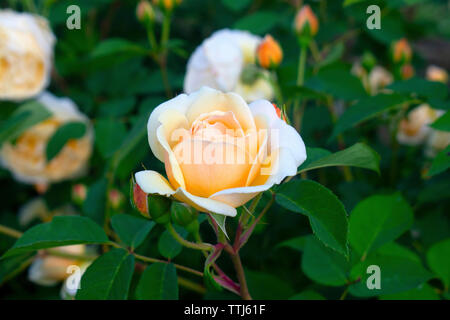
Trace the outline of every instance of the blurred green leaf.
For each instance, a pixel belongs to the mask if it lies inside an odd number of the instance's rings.
[[[238,12],[241,11],[247,7],[251,2],[251,0],[222,0],[223,5],[230,9],[230,10]]]
[[[448,111],[431,124],[431,128],[432,127],[437,130],[446,131],[450,131],[450,111]]]
[[[145,269],[137,286],[136,293],[137,298],[141,300],[178,300],[178,286],[176,268],[172,263],[153,263]]]
[[[278,248],[283,247],[294,249],[294,250],[302,252],[304,249],[306,242],[308,236],[299,236],[301,237],[297,237],[286,240],[282,242],[277,245]]]
[[[126,129],[124,123],[118,120],[110,118],[98,118],[94,126],[95,132],[95,144],[97,148],[100,153],[105,159],[111,157],[115,151],[119,150],[122,142],[127,134]]]
[[[411,94],[411,95],[429,99],[437,99],[444,100],[447,98],[448,92],[446,85],[440,82],[434,82],[430,81],[420,78],[412,78],[407,80],[397,81],[386,87],[392,90],[395,92],[403,94]]]
[[[67,122],[59,127],[54,133],[49,140],[46,149],[46,154],[47,162],[49,162],[63,149],[67,142],[78,139],[82,138],[86,133],[86,124],[83,122]]]
[[[176,240],[172,236],[166,229],[161,236],[158,241],[158,249],[161,255],[169,259],[173,259],[181,252],[183,248],[181,244]],[[188,235],[188,232],[184,229],[178,226],[174,226],[178,233],[184,238]]]
[[[364,257],[371,251],[390,241],[394,240],[411,227],[413,222],[413,213],[411,208],[408,203],[404,200],[400,194],[395,194],[391,195],[377,195],[367,198],[358,204],[353,210],[350,215],[349,226],[349,240],[350,244],[355,250],[359,254]]]
[[[134,43],[124,39],[115,38],[117,39],[108,39],[103,41],[98,44],[96,48],[92,51],[91,56],[94,58],[101,58],[108,55],[126,54],[130,54],[130,56],[135,56],[144,55],[148,54],[148,50]]]
[[[77,216],[55,216],[50,222],[37,225],[27,230],[15,243],[12,248],[5,253],[2,258],[4,258],[18,254],[43,249],[78,244],[101,244],[109,241],[104,231],[89,218]]]
[[[127,97],[123,98],[119,98],[112,100],[110,100],[100,105],[100,115],[103,116],[107,116],[118,117],[123,116],[129,113],[133,108],[137,100],[133,97]]]
[[[386,111],[401,105],[409,101],[411,99],[398,94],[386,94],[382,93],[375,96],[362,99],[347,109],[340,117],[336,123],[329,141],[333,140],[341,133],[351,128],[360,123],[378,115],[385,111]]]
[[[321,151],[323,156],[316,160],[300,166],[298,173],[304,172],[309,170],[326,167],[335,166],[351,166],[369,169],[379,173],[379,165],[380,157],[373,149],[362,143],[358,143],[337,153],[327,155]],[[319,152],[315,151],[316,155]]]
[[[127,299],[130,285],[134,269],[134,256],[130,254],[124,249],[113,248],[108,252],[96,259],[87,269],[83,275],[81,280],[80,289],[77,291],[76,300],[123,300]]]
[[[139,246],[143,242],[154,226],[155,222],[140,218],[125,214],[115,214],[111,219],[111,224],[114,230],[117,234],[122,242],[123,242],[133,250]]]
[[[340,286],[346,284],[349,278],[350,266],[348,261],[341,255],[326,247],[314,237],[310,236],[307,240],[302,258],[302,270],[309,278],[318,283],[330,286]]]
[[[106,196],[107,182],[106,178],[101,178],[91,185],[88,190],[87,196],[84,202],[83,201],[82,211],[84,215],[90,218],[98,224],[103,226]]]
[[[1,122],[0,131],[0,145],[6,141],[10,141],[17,138],[25,131],[29,128],[47,119],[52,115],[50,111],[44,106],[40,103],[36,101],[32,101],[24,104],[17,108],[7,120]]]
[[[435,158],[434,158],[432,163],[430,169],[427,174],[428,176],[432,176],[443,172],[447,170],[450,166],[450,146],[447,146],[444,150],[440,151]]]
[[[306,80],[305,86],[309,88],[323,93],[332,95],[332,96],[346,100],[357,100],[368,96],[360,80],[350,73],[350,69],[348,66],[338,63],[334,63],[320,69],[316,76]]]
[[[11,256],[9,257],[0,259],[0,286],[7,281],[22,271],[31,263],[34,257],[34,253],[29,252],[24,254]]]
[[[271,11],[258,11],[245,16],[234,23],[233,28],[235,29],[246,30],[256,34],[262,35],[267,32],[271,30],[280,20],[280,16],[278,13]]]
[[[430,268],[443,282],[445,286],[446,290],[448,290],[450,285],[450,238],[442,241],[435,244],[428,250],[427,255],[427,262]]]
[[[312,229],[317,237],[326,245],[346,256],[348,255],[347,237],[348,227],[347,215],[344,207],[337,197],[328,189],[316,182],[309,180],[301,180],[297,181],[292,181],[283,184],[276,190],[276,199],[277,203],[289,210],[304,214],[309,217]]]

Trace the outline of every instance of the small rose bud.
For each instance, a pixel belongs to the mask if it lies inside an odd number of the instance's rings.
[[[432,65],[433,66],[429,66],[426,71],[426,78],[431,81],[434,81],[441,82],[445,84],[447,83],[448,79],[448,74],[446,70],[442,68]]]
[[[412,57],[412,50],[408,42],[405,38],[403,38],[393,43],[392,51],[392,58],[395,63],[409,63]]]
[[[401,67],[401,77],[404,81],[405,80],[409,79],[413,77],[415,73],[415,71],[412,65],[410,64],[406,64]]]
[[[176,223],[176,224],[185,228],[190,232],[195,232],[199,227],[197,219],[199,213],[195,209],[185,204],[173,201],[171,207],[171,218],[172,222]]]
[[[117,210],[121,208],[124,202],[124,197],[122,193],[116,189],[111,189],[108,193],[108,200],[111,205],[112,209]]]
[[[312,10],[309,5],[304,5],[299,11],[295,17],[294,26],[295,31],[300,35],[312,37],[316,35],[318,31],[319,25],[318,20],[316,16]]]
[[[148,211],[147,194],[140,188],[138,184],[137,185],[132,177],[130,185],[130,195],[131,203],[132,207],[138,211],[143,215],[148,218],[150,218]]]
[[[81,205],[84,201],[86,199],[87,193],[87,189],[85,185],[80,183],[78,184],[73,185],[72,190],[72,198],[75,203]]]
[[[130,191],[132,194],[131,198],[132,200],[132,206],[137,210],[143,215],[148,218],[153,219],[156,223],[161,224],[167,224],[170,220],[170,211],[171,201],[169,198],[155,194],[146,194],[132,178]]]
[[[254,84],[262,74],[262,70],[257,66],[253,64],[249,64],[245,65],[241,73],[241,77],[240,79],[243,84],[250,85]]]
[[[165,10],[170,11],[175,7],[181,4],[182,0],[153,0],[153,4],[156,5]]]
[[[376,66],[377,62],[376,58],[371,52],[367,51],[363,54],[361,61],[361,63],[364,68],[367,72],[369,72]]]
[[[256,52],[257,60],[260,66],[266,69],[276,68],[281,62],[283,58],[283,53],[281,48],[278,42],[271,37],[273,36],[267,35],[265,37],[258,46]]]
[[[151,5],[148,1],[144,0],[141,0],[138,4],[136,10],[136,15],[139,21],[144,23],[153,22],[155,17],[155,14],[153,9]]]

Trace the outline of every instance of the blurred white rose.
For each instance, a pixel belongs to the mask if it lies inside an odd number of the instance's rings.
[[[55,41],[55,37],[49,27],[48,21],[42,17],[26,13],[18,13],[11,10],[0,10],[0,100],[20,100],[32,97],[40,93],[48,85],[52,66],[53,54],[53,49]]]
[[[432,130],[427,141],[426,147],[425,150],[425,154],[429,157],[434,158],[438,153],[446,148],[450,143],[450,132],[436,130]]]
[[[24,183],[37,184],[47,184],[67,179],[75,178],[85,173],[88,160],[91,154],[93,139],[93,131],[89,119],[77,109],[76,105],[69,98],[58,98],[49,93],[45,92],[37,100],[52,113],[51,117],[38,124],[33,126],[25,131],[22,135],[18,137],[14,144],[10,142],[5,142],[0,151],[0,162],[5,168],[9,169],[17,180]],[[46,155],[46,149],[48,141],[59,127],[64,124],[72,121],[81,121],[86,123],[86,133],[82,138],[69,140],[60,152],[49,162],[47,162]]]
[[[184,90],[187,94],[198,90],[205,85],[226,92],[235,92],[240,95],[248,102],[260,99],[266,99],[271,100],[274,94],[273,89],[269,81],[264,77],[252,77],[252,73],[256,71],[256,48],[263,39],[245,31],[223,29],[215,32],[200,45],[194,52],[190,58],[187,65],[187,70],[184,82]],[[267,71],[260,69],[256,72],[267,76]]]
[[[426,78],[431,81],[435,81],[444,83],[445,84],[447,83],[448,79],[448,74],[446,70],[442,68],[438,67],[434,65],[432,65],[428,67],[426,71]]]

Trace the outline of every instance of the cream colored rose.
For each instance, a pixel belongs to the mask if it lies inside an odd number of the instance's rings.
[[[426,71],[426,78],[431,81],[436,81],[441,82],[445,84],[448,82],[448,74],[446,70],[442,68],[432,65],[428,67]]]
[[[187,70],[184,82],[184,92],[189,93],[194,92],[204,86],[208,86],[226,92],[234,92],[239,94],[248,102],[260,99],[266,99],[271,100],[274,94],[273,89],[269,81],[264,77],[259,77],[252,81],[243,81],[242,78],[247,66],[255,66],[256,60],[256,50],[262,38],[256,36],[244,31],[223,29],[214,33],[201,44],[194,52],[190,58],[187,65]],[[266,70],[260,70],[261,74],[268,76]]]
[[[375,94],[380,91],[385,87],[393,82],[393,77],[391,73],[384,68],[380,66],[375,66],[371,71],[369,74],[368,80],[370,88],[370,93]]]
[[[236,93],[224,93],[204,86],[201,90],[188,95],[182,94],[158,106],[151,114],[148,123],[148,138],[152,152],[160,161],[164,162],[168,180],[155,171],[145,170],[135,174],[136,183],[145,193],[172,196],[178,200],[186,203],[203,212],[210,212],[230,216],[236,216],[236,207],[241,206],[259,193],[281,182],[285,177],[295,175],[298,167],[306,158],[305,145],[296,130],[279,118],[273,105],[266,100],[257,100],[249,105]]]
[[[397,139],[400,143],[408,145],[418,145],[424,143],[427,139],[432,129],[428,125],[438,118],[440,112],[431,108],[428,104],[422,104],[410,112],[409,113],[407,119],[401,120],[399,126],[397,135]]]
[[[77,109],[76,105],[69,98],[59,98],[54,96],[49,93],[44,93],[37,100],[52,113],[52,117],[26,130],[17,140],[14,144],[9,142],[4,143],[0,151],[0,159],[3,166],[11,171],[16,179],[24,183],[29,183],[33,184],[40,183],[46,184],[80,176],[85,172],[86,166],[92,150],[93,136],[93,131],[89,119]],[[48,141],[60,126],[71,121],[84,121],[87,125],[87,130],[85,136],[76,140],[70,140],[56,156],[48,163],[46,159],[46,149]]]
[[[55,38],[49,27],[47,20],[42,17],[33,15],[26,13],[19,13],[9,10],[0,10],[0,100],[4,99],[9,100],[20,100],[32,97],[40,93],[48,84],[52,63]]]
[[[52,286],[64,281],[64,283],[61,289],[61,297],[64,299],[70,299],[75,295],[82,275],[91,263],[90,261],[85,261],[52,255],[43,250],[41,250],[35,259],[28,270],[28,279],[33,283],[44,286]],[[69,246],[65,246],[53,248],[50,250],[65,255],[83,255],[87,253],[87,249],[85,245],[71,245]],[[73,273],[80,271],[79,277]],[[72,280],[70,284],[67,284],[68,280]],[[69,278],[72,274],[73,277]]]
[[[443,150],[449,145],[450,145],[450,132],[437,130],[432,130],[428,139],[427,138],[427,143],[425,149],[425,154],[429,157],[434,158],[439,152]]]

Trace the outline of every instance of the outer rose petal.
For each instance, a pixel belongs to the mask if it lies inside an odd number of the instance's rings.
[[[237,212],[236,209],[224,203],[212,199],[195,196],[191,194],[182,188],[174,190],[167,180],[160,174],[154,171],[146,170],[135,173],[136,182],[143,191],[150,194],[159,194],[165,196],[173,196],[178,200],[186,203],[203,212],[210,212],[230,216],[235,216]]]

